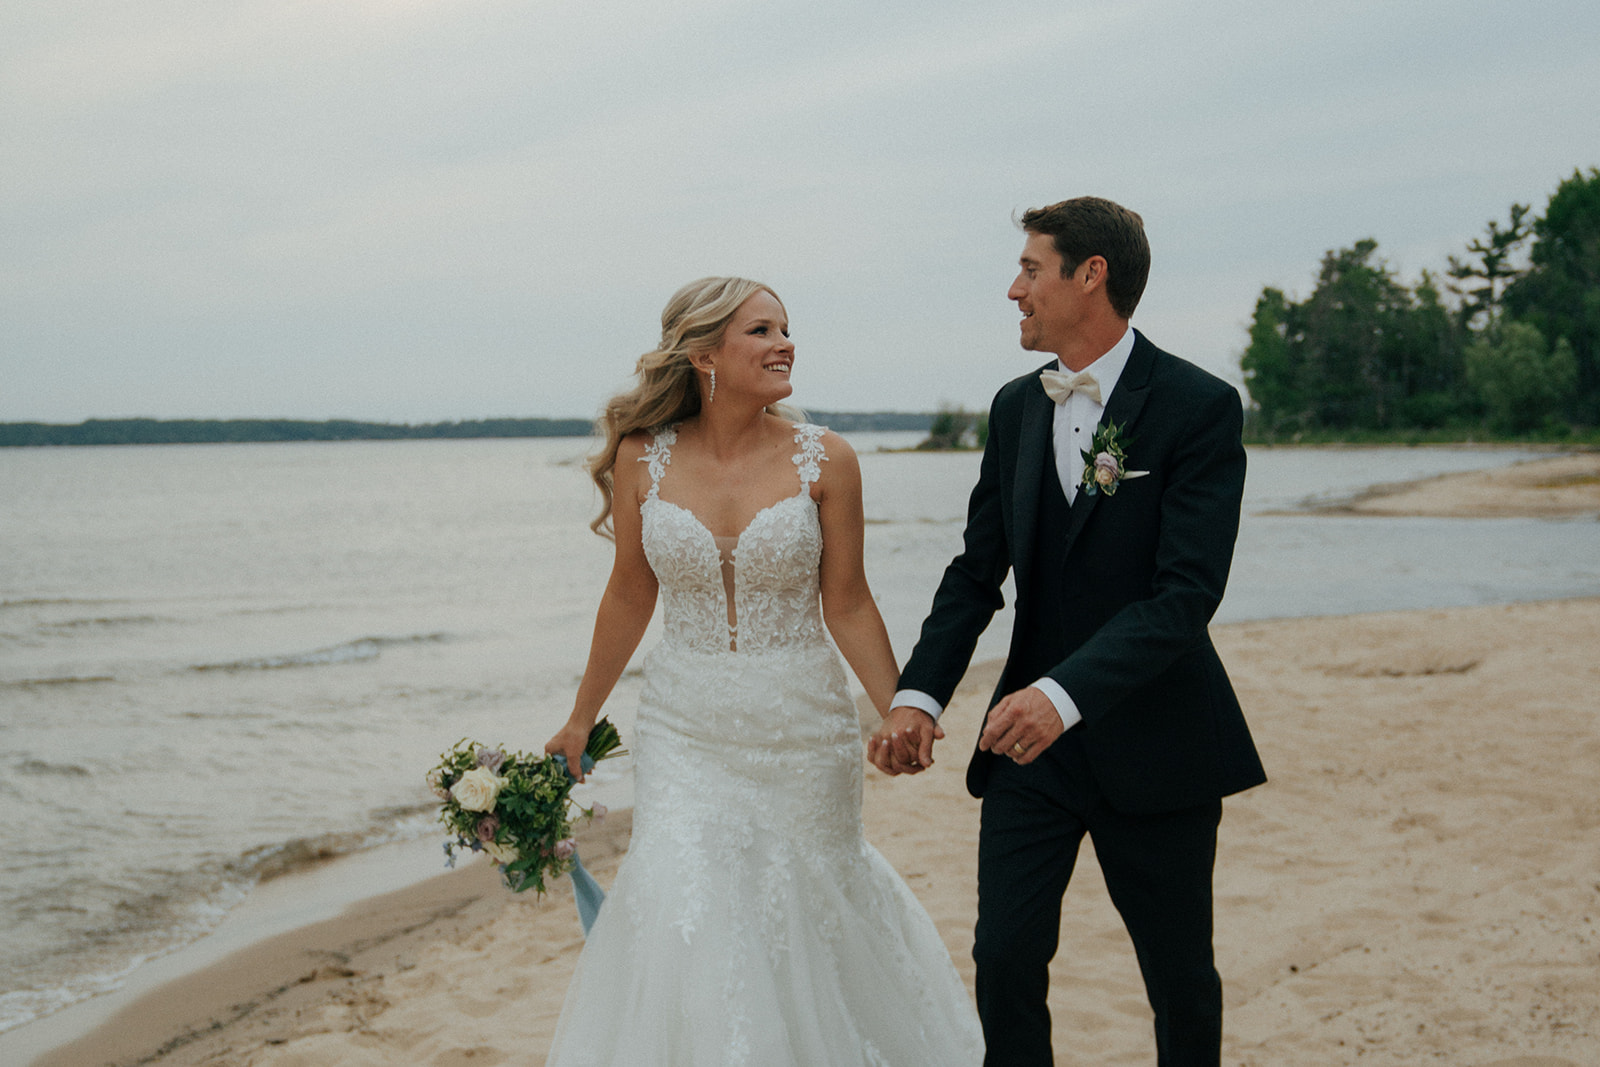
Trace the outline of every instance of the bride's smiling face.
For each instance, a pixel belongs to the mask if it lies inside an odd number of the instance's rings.
[[[790,378],[795,349],[788,335],[788,319],[782,303],[769,292],[762,290],[755,293],[742,303],[729,321],[721,344],[712,354],[712,364],[716,371],[716,403],[725,397],[747,396],[766,405],[782,400],[793,392]]]

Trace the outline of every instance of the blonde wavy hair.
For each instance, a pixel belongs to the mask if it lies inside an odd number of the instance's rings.
[[[612,537],[610,518],[614,508],[614,472],[621,441],[632,432],[660,427],[698,415],[702,405],[701,392],[691,357],[720,347],[728,325],[738,308],[756,292],[765,292],[782,301],[766,284],[738,277],[706,277],[687,284],[672,295],[661,315],[662,333],[658,347],[638,358],[635,387],[608,400],[595,427],[606,439],[601,450],[588,458],[587,468],[602,497],[602,510],[590,525],[601,536]],[[767,411],[793,421],[804,417],[786,405],[770,405]]]

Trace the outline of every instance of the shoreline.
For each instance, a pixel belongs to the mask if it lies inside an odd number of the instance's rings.
[[[1252,1067],[1291,1063],[1357,1063],[1401,1067],[1425,1061],[1583,1067],[1600,1047],[1600,901],[1588,851],[1571,847],[1600,829],[1600,662],[1600,597],[1516,604],[1235,623],[1212,627],[1268,766],[1269,784],[1227,800],[1219,843],[1216,944],[1227,1006],[1226,1061]],[[323,1067],[395,1063],[540,1062],[583,940],[565,882],[540,901],[511,896],[484,863],[351,907],[341,916],[241,950],[212,967],[151,991],[88,1034],[33,1061],[37,1067],[151,1063],[166,1067]],[[868,773],[863,803],[867,835],[928,908],[970,990],[978,805],[964,793],[964,762],[1000,663],[971,668],[947,711],[949,733],[930,772],[906,781]],[[1137,965],[1086,845],[1063,912],[1062,949],[1052,967],[1051,1005],[1058,1029],[1111,1065],[1149,1062],[1149,1018]],[[620,810],[583,835],[585,862],[609,885],[632,821]]]
[[[1600,451],[1565,451],[1555,456],[1517,462],[1508,466],[1434,476],[1430,478],[1372,485],[1345,499],[1298,509],[1292,513],[1363,516],[1452,518],[1522,518],[1563,519],[1600,518]]]
[[[359,896],[328,915],[251,935],[222,927],[196,942],[144,966],[156,972],[109,994],[76,1004],[0,1036],[0,1051],[37,1067],[80,1067],[85,1064],[198,1063],[210,1061],[219,1038],[230,1045],[241,1031],[269,1044],[310,1009],[349,997],[364,977],[410,970],[420,949],[435,941],[469,936],[513,906],[549,913],[553,926],[564,909],[572,936],[582,943],[569,883],[563,879],[542,899],[510,893],[492,865],[475,856],[456,869],[440,871],[395,889]],[[575,830],[587,867],[608,879],[625,850],[632,823],[631,810],[623,809]],[[307,880],[339,880],[338,869],[369,867],[395,851],[381,848],[329,861],[323,869],[281,878],[265,888],[275,895],[304,895]],[[437,841],[430,836],[425,852],[435,856]]]
[[[187,941],[151,954],[130,968],[112,989],[81,998],[0,1033],[0,1064],[50,1062],[49,1052],[70,1046],[132,1013],[131,1008],[169,988],[185,987],[192,976],[217,969],[225,986],[237,985],[229,959],[246,956],[279,940],[292,946],[300,933],[334,926],[381,901],[389,912],[405,908],[405,894],[414,894],[419,908],[469,892],[486,895],[470,887],[487,874],[488,884],[510,899],[491,867],[469,852],[454,868],[446,865],[439,847],[445,838],[443,827],[434,826],[422,835],[402,837],[361,848],[313,857],[263,875],[210,929]],[[603,803],[627,825],[631,823],[632,775],[594,774],[581,790],[584,803]],[[614,819],[610,814],[598,824],[579,822],[574,831],[581,842],[594,833],[602,856],[612,835],[603,824]],[[285,961],[269,950],[261,958],[270,973],[277,976]],[[210,1005],[215,998],[204,995],[183,1003]]]
[[[476,863],[387,892],[344,892],[346,907],[275,932],[240,937],[223,953],[212,936],[144,965],[126,987],[0,1034],[0,1059],[49,1067],[104,1063],[307,1065],[353,1062],[414,1062],[403,1054],[359,1060],[338,1043],[398,1015],[422,985],[421,1001],[437,993],[439,970],[459,967],[469,983],[482,981],[482,957],[508,942],[524,945],[526,1040],[518,1054],[547,1040],[581,937],[565,880],[539,903],[505,892],[488,864]],[[1452,701],[1466,704],[1490,736],[1523,707],[1564,713],[1595,705],[1584,693],[1600,689],[1584,651],[1600,641],[1600,600],[1574,599],[1512,605],[1235,623],[1212,627],[1267,757],[1266,729],[1285,725],[1256,709],[1286,702],[1310,715],[1339,707],[1347,687],[1457,685]],[[977,805],[967,798],[958,773],[999,666],[993,661],[974,665],[952,704],[951,731],[936,772],[896,786],[869,769],[864,814],[869,835],[928,905],[969,988]],[[1308,509],[1316,513],[1486,517],[1503,513],[1563,520],[1600,517],[1600,454],[1575,452],[1497,468],[1374,487],[1352,501]],[[1136,968],[1118,954],[1120,926],[1102,921],[1074,931],[1072,900],[1104,892],[1081,877],[1069,894],[1062,956],[1083,936],[1107,959],[1063,973],[1057,985],[1089,985],[1092,1000],[1110,996],[1123,1016],[1145,1011]],[[1326,819],[1345,797],[1332,793],[1288,820],[1276,816],[1283,753],[1268,756],[1269,786],[1229,801],[1223,836],[1246,836],[1222,847],[1218,873],[1219,957],[1223,950],[1225,875],[1233,852],[1256,850],[1255,836]],[[1530,697],[1503,694],[1501,707],[1470,691],[1488,660],[1518,651],[1503,635],[1537,625],[1565,697],[1546,684]],[[1274,1063],[1284,1047],[1269,1040],[1248,1043],[1231,1021],[1261,1009],[1263,991],[1288,983],[1302,997],[1318,987],[1292,977],[1322,965],[1296,963],[1252,993],[1235,993],[1233,965],[1221,968],[1229,984],[1230,1057],[1249,1065]],[[625,847],[631,812],[616,804],[604,824],[581,828],[585,863],[607,884]],[[1053,992],[1052,1003],[1062,1023],[1115,1031],[1135,1051],[1148,1024],[1110,1021]],[[294,895],[303,881],[380,860],[375,849],[261,885],[251,895]],[[1286,864],[1307,863],[1312,876],[1327,859],[1301,855],[1286,845],[1255,873],[1269,886]],[[1574,913],[1578,939],[1561,930],[1594,963],[1593,909],[1583,902]],[[1542,807],[1557,809],[1598,788],[1551,780]],[[1562,742],[1600,765],[1600,741],[1571,722]],[[1441,843],[1440,818],[1408,811],[1392,820],[1393,833],[1424,827]],[[1563,1008],[1561,1026],[1600,1043],[1593,1015]],[[1439,721],[1409,723],[1413,737],[1448,722],[1461,708],[1431,701]],[[1343,903],[1315,876],[1305,894],[1326,905]],[[1392,702],[1356,712],[1376,714],[1371,730],[1389,731]],[[1234,903],[1261,901],[1261,888],[1246,881],[1232,888]],[[1435,909],[1421,915],[1432,938],[1453,932]],[[1384,783],[1357,776],[1338,780],[1361,791],[1379,790]],[[1429,645],[1424,632],[1442,627],[1456,636]],[[1353,743],[1339,729],[1329,739],[1333,753]],[[1504,1012],[1473,1003],[1475,1018],[1499,1018]],[[1336,1062],[1322,1045],[1306,1062]],[[936,827],[922,828],[927,807],[940,813]],[[1314,918],[1301,917],[1304,935],[1314,941]],[[1449,1020],[1420,1017],[1418,1026],[1449,1026]],[[1568,684],[1587,668],[1589,690]],[[1545,1058],[1539,1067],[1558,1067],[1579,1061]],[[1542,900],[1568,897],[1542,886]],[[1453,769],[1430,765],[1443,782]],[[1558,1051],[1549,1043],[1525,1051]]]

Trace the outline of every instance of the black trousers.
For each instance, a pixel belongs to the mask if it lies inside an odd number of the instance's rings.
[[[986,1067],[1052,1067],[1051,1020],[1047,1004],[1048,966],[1058,947],[1061,903],[1085,832],[1092,839],[1110,895],[1132,939],[1153,1011],[1159,1067],[1219,1067],[1223,996],[1212,952],[1212,877],[1221,801],[1170,813],[1131,815],[1110,810],[1091,776],[1075,731],[1062,736],[1040,759],[1025,767],[997,758],[983,798],[979,858],[979,911],[974,948],[977,1002],[987,1044]]]

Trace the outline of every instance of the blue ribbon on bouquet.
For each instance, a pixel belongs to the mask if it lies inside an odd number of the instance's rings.
[[[605,898],[605,893],[593,876],[583,866],[575,849],[573,856],[573,867],[570,873],[578,912],[585,937],[589,934]],[[595,761],[585,752],[580,759],[582,771],[585,775],[591,772]],[[557,754],[553,756],[570,778],[576,778],[571,772],[564,755]]]

